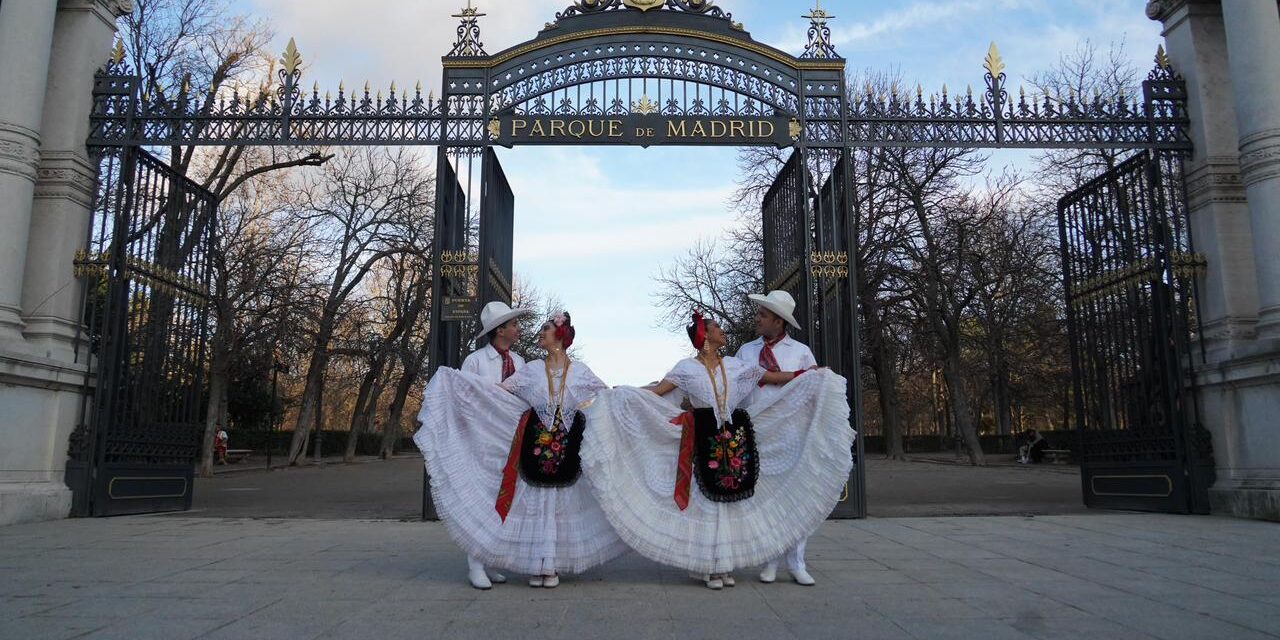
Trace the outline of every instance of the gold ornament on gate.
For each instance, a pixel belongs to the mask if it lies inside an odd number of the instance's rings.
[[[622,0],[625,6],[643,11],[647,11],[660,8],[666,4],[666,0]]]

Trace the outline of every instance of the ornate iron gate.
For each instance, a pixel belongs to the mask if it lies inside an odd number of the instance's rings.
[[[816,240],[816,251],[810,255],[808,271],[813,279],[817,298],[815,342],[812,346],[820,364],[827,366],[850,381],[847,394],[855,414],[861,416],[860,337],[858,330],[856,295],[859,279],[853,262],[857,253],[850,250],[852,210],[847,199],[850,178],[848,162],[851,152],[844,150],[831,155],[837,158],[816,198],[817,215],[813,227]],[[865,467],[865,443],[860,419],[854,419],[854,428],[859,428],[853,455],[855,463],[846,492],[833,513],[834,518],[866,518]]]
[[[764,279],[767,291],[784,290],[793,296],[797,304],[794,316],[800,326],[800,334],[794,337],[806,344],[813,344],[814,333],[812,283],[807,263],[813,247],[811,204],[808,171],[803,150],[796,150],[791,156],[762,200],[764,252]]]
[[[194,464],[199,454],[204,427],[203,394],[206,346],[210,325],[208,306],[211,248],[215,231],[216,199],[211,193],[174,171],[161,160],[138,148],[125,148],[102,156],[95,217],[86,249],[77,258],[77,274],[86,281],[85,320],[88,351],[98,365],[96,387],[86,421],[77,430],[70,443],[67,481],[74,493],[73,514],[100,516],[179,510],[190,508]]]
[[[479,304],[485,304],[496,299],[511,305],[513,296],[513,258],[514,194],[495,151],[491,148],[485,151],[482,167],[484,174],[480,225],[478,278]]]
[[[1196,273],[1204,267],[1204,260],[1193,252],[1185,207],[1180,153],[1143,151],[1062,199],[1058,207],[1073,371],[1074,403],[1085,503],[1092,507],[1192,513],[1208,513],[1207,489],[1212,482],[1212,455],[1208,433],[1199,423],[1190,371]]]

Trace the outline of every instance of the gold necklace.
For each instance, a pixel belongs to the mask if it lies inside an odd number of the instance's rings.
[[[717,406],[719,410],[719,415],[721,420],[727,420],[728,399],[729,387],[727,379],[727,372],[723,364],[723,359],[722,357],[715,368],[701,355],[698,356],[708,374]],[[720,368],[722,383],[722,387],[717,385],[715,377],[715,369]]]
[[[566,357],[565,366],[560,381],[558,392],[554,386],[554,379],[549,359],[544,360],[544,365],[547,381],[548,401],[546,409],[548,414],[552,414],[554,422],[563,423],[562,410],[563,402],[567,387],[567,382],[571,362]],[[556,429],[557,425],[552,423],[551,428]]]

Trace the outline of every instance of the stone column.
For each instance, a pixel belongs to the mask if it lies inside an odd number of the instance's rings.
[[[52,48],[53,54],[44,106],[44,121],[48,126],[43,142],[27,250],[26,274],[22,295],[26,340],[38,356],[64,361],[76,360],[72,345],[81,321],[81,287],[73,272],[74,255],[84,244],[92,210],[96,169],[86,150],[95,73],[107,61],[115,32],[115,18],[122,9],[118,0],[60,0]]]
[[[1259,338],[1280,341],[1280,7],[1271,0],[1230,0],[1222,3],[1231,73],[1234,83],[1234,103],[1239,132],[1241,176],[1248,195],[1259,296]]]
[[[1233,81],[1228,67],[1226,36],[1220,8],[1216,2],[1201,0],[1152,0],[1147,7],[1147,16],[1163,22],[1167,53],[1175,70],[1183,76],[1187,85],[1193,152],[1186,164],[1189,215],[1195,248],[1208,258],[1208,273],[1200,285],[1200,310],[1208,359],[1212,364],[1249,354],[1255,340],[1257,305],[1256,272],[1246,196],[1239,173],[1238,132],[1231,104]]]
[[[1280,349],[1277,342],[1260,339],[1259,307],[1265,312],[1276,292],[1277,246],[1276,226],[1258,223],[1260,214],[1280,219],[1280,200],[1254,195],[1266,177],[1250,147],[1241,159],[1242,141],[1254,146],[1267,138],[1254,132],[1268,128],[1257,124],[1278,103],[1253,100],[1253,92],[1275,92],[1280,72],[1264,76],[1250,65],[1266,65],[1265,55],[1250,58],[1256,34],[1237,37],[1239,12],[1263,11],[1270,4],[1270,28],[1280,29],[1274,0],[1150,0],[1147,16],[1163,22],[1168,56],[1187,82],[1193,153],[1186,166],[1191,229],[1196,248],[1208,258],[1209,270],[1199,290],[1206,351],[1205,361],[1193,354],[1200,420],[1211,435],[1217,482],[1208,491],[1213,512],[1280,521],[1280,438],[1276,438],[1275,416],[1280,414]],[[1275,31],[1270,46],[1280,45],[1280,31]],[[1233,14],[1224,22],[1224,10]],[[1243,100],[1250,109],[1237,107]]]
[[[39,159],[41,121],[56,10],[55,3],[46,1],[14,1],[0,3],[0,351],[22,350],[21,294],[32,198]]]
[[[82,417],[83,391],[88,365],[71,351],[71,341],[80,320],[80,286],[72,274],[75,251],[83,245],[91,214],[94,172],[85,147],[95,70],[105,62],[113,37],[117,12],[128,10],[127,0],[2,0],[6,19],[10,8],[48,8],[52,22],[39,89],[31,91],[42,132],[38,166],[32,168],[34,188],[28,178],[25,202],[30,206],[20,228],[12,228],[7,206],[18,198],[0,190],[0,211],[5,211],[0,244],[7,253],[11,237],[23,239],[15,268],[0,262],[0,277],[8,278],[12,270],[25,275],[19,285],[23,325],[22,351],[5,350],[0,342],[0,460],[0,525],[65,517],[70,511],[71,493],[64,481],[69,436]],[[0,30],[0,66],[12,59],[3,48],[10,46],[9,32]],[[29,93],[5,85],[0,100]],[[32,25],[25,21],[17,29],[30,32]]]

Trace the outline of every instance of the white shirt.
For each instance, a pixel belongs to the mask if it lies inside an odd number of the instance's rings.
[[[773,346],[773,352],[781,371],[786,372],[808,369],[818,364],[809,346],[786,336],[777,344]],[[754,364],[759,364],[760,355],[764,347],[764,338],[759,338],[742,346],[737,354],[738,358]],[[777,385],[768,385],[757,388],[747,401],[747,406],[760,402],[772,401],[781,391],[782,387]]]
[[[488,345],[468,355],[461,367],[462,371],[479,376],[496,384],[502,384],[503,358],[492,345]],[[509,352],[517,372],[525,365],[524,359],[515,352]]]

